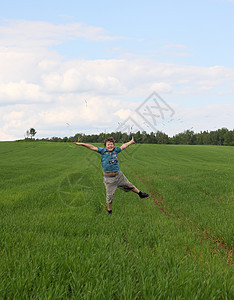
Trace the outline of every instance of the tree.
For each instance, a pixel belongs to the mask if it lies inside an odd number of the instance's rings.
[[[234,146],[234,130],[230,131],[227,131],[224,136],[224,145],[233,146]]]
[[[29,132],[32,140],[33,136],[34,137],[37,132],[36,131],[34,128],[30,128]]]
[[[41,140],[48,140],[54,142],[71,142],[80,141],[86,143],[103,143],[104,139],[108,136],[113,136],[116,143],[125,143],[129,141],[134,134],[135,143],[156,144],[181,144],[194,145],[198,144],[203,145],[225,145],[234,146],[234,130],[230,130],[230,131],[226,128],[222,128],[215,131],[202,131],[199,133],[195,133],[190,129],[183,132],[170,137],[166,134],[160,131],[152,132],[149,135],[146,131],[133,133],[112,132],[107,134],[106,131],[102,133],[86,135],[82,133],[78,133],[74,136],[61,138],[54,137]],[[32,128],[26,132],[27,139],[32,138],[36,133],[35,129]]]
[[[29,133],[30,131],[31,138],[33,138],[36,133],[37,133],[35,129],[34,128],[30,128]]]
[[[156,137],[157,144],[168,144],[169,142],[169,137],[167,136],[168,135],[160,131],[157,131],[156,134],[155,138]]]
[[[230,131],[226,128],[221,128],[223,129],[218,129],[217,132],[217,145],[223,145],[224,143],[226,133],[227,133]]]
[[[35,135],[37,133],[35,129],[34,128],[30,128],[30,129],[26,131],[26,135],[28,139],[30,136],[31,140]]]
[[[185,136],[186,144],[190,144],[191,145],[195,144],[196,136],[195,138],[194,131],[188,130],[187,130],[184,132]]]

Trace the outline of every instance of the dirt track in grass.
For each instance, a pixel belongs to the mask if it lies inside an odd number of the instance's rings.
[[[217,245],[216,250],[211,250],[216,253],[222,251],[220,252],[225,252],[227,255],[227,264],[233,266],[233,262],[232,258],[233,254],[233,249],[230,249],[225,242],[211,233],[207,230],[200,227],[199,224],[195,224],[195,222],[189,219],[187,216],[175,214],[176,213],[169,212],[169,207],[166,202],[163,198],[161,194],[157,192],[152,190],[153,186],[146,178],[142,179],[137,173],[136,176],[142,183],[146,185],[151,196],[155,204],[160,210],[162,213],[168,216],[172,217],[178,222],[183,225],[190,226],[188,227],[192,228],[193,232],[203,236],[203,240],[210,241],[213,245],[214,243]]]

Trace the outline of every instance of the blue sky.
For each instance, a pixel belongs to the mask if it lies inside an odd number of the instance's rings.
[[[230,1],[215,0],[191,1],[175,1],[171,0],[159,1],[120,1],[116,2],[112,1],[63,1],[14,1],[8,0],[1,3],[1,21],[4,22],[4,19],[19,19],[41,21],[46,21],[55,24],[81,22],[93,26],[103,28],[111,36],[121,36],[127,39],[110,43],[104,42],[100,44],[81,41],[74,41],[58,47],[62,54],[69,57],[74,57],[81,56],[89,59],[104,58],[112,58],[121,54],[117,51],[113,53],[111,49],[123,47],[122,51],[129,50],[137,54],[146,55],[157,52],[158,46],[163,46],[169,44],[174,44],[185,45],[188,51],[193,57],[184,61],[188,63],[192,60],[196,64],[204,66],[222,65],[229,67],[234,65],[233,55],[234,51],[234,41],[232,37],[234,8],[234,3]],[[163,54],[161,59],[165,60],[170,59]],[[95,46],[95,52],[92,46]]]
[[[8,0],[1,3],[0,20],[0,88],[0,108],[0,140],[11,140],[23,137],[26,130],[31,127],[35,127],[39,137],[72,135],[76,132],[93,133],[105,131],[113,131],[130,116],[146,131],[161,130],[171,135],[190,128],[197,132],[201,130],[212,130],[223,127],[233,129],[234,97],[234,42],[233,38],[234,20],[234,1],[229,0],[177,1],[168,0],[162,1],[72,1],[15,1]],[[175,111],[174,120],[170,121],[169,115],[163,119],[155,112],[157,126],[152,128],[150,121],[144,128],[143,121],[136,112],[137,107],[155,90]],[[153,103],[148,103],[151,108]]]

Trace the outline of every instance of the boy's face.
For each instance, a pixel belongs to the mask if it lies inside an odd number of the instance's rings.
[[[114,143],[112,142],[107,141],[106,144],[105,148],[109,151],[113,151],[113,150],[115,147]]]

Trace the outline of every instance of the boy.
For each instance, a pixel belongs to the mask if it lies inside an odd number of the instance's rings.
[[[126,192],[132,191],[138,194],[140,198],[148,198],[151,196],[146,193],[143,193],[133,185],[128,180],[120,170],[119,167],[119,163],[117,158],[117,154],[128,147],[130,145],[135,143],[133,136],[129,142],[125,143],[120,147],[115,147],[114,139],[111,137],[104,140],[105,148],[99,147],[94,146],[94,145],[77,142],[74,142],[74,144],[84,146],[91,150],[95,151],[101,154],[101,159],[103,170],[104,179],[104,183],[106,188],[106,199],[108,207],[108,214],[112,214],[112,205],[114,197],[114,193],[118,187]]]

